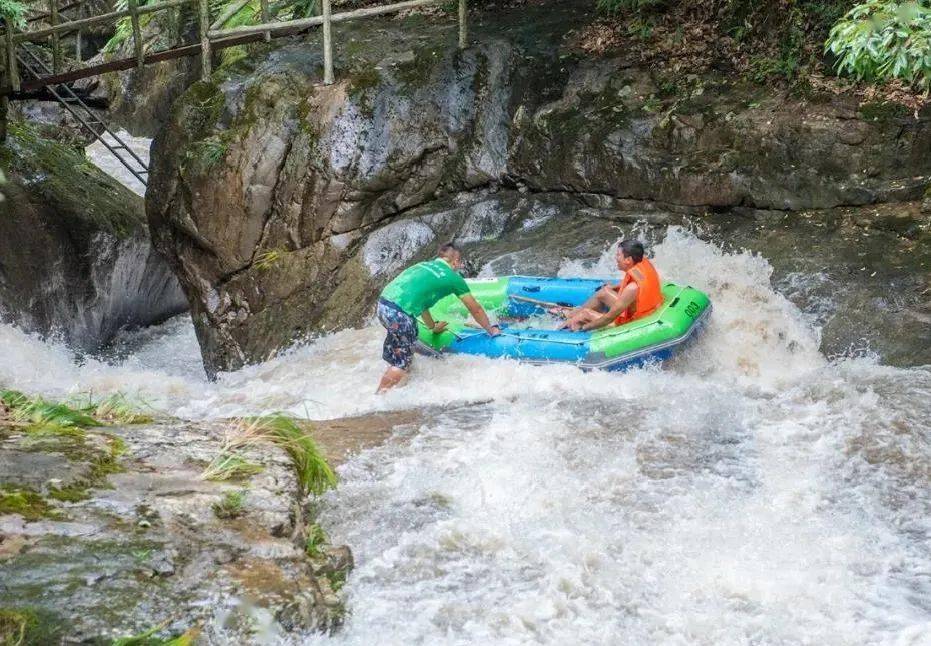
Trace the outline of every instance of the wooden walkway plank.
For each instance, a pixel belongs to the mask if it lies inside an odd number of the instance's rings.
[[[71,21],[55,26],[32,31],[15,34],[13,42],[35,42],[42,41],[49,36],[56,33],[61,34],[96,25],[115,22],[117,20],[131,15],[129,10],[121,10]],[[155,3],[139,6],[137,11],[140,16],[146,14],[181,5],[190,3],[192,0],[164,0]]]
[[[103,63],[61,73],[57,75],[44,76],[38,79],[24,79],[21,83],[22,90],[27,91],[39,89],[45,86],[72,82],[77,80],[110,72],[127,70],[136,66],[137,62],[135,56]],[[148,65],[173,59],[196,56],[202,51],[200,43],[175,48],[151,53],[144,55],[144,63]],[[216,50],[257,41],[262,39],[261,33],[249,35],[212,42],[212,50]],[[7,89],[0,88],[0,95],[7,95],[12,93]]]
[[[274,34],[316,26],[323,24],[323,16],[312,17],[282,22],[271,22],[212,31],[210,35],[215,38],[244,35],[253,33],[269,31]],[[437,4],[445,0],[408,0],[404,2],[370,7],[333,14],[330,19],[332,23],[341,22],[397,12],[403,10]]]

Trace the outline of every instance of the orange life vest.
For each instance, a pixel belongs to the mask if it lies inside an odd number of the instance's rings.
[[[627,272],[618,288],[618,293],[622,292],[625,287],[632,282],[636,283],[638,289],[635,302],[615,320],[615,325],[620,325],[638,319],[651,313],[659,307],[663,300],[659,276],[655,268],[649,260],[644,258]]]

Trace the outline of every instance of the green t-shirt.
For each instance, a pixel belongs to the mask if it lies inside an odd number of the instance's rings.
[[[447,295],[452,294],[459,296],[469,293],[469,288],[464,279],[450,267],[448,263],[440,258],[416,264],[406,269],[386,286],[381,294],[381,298],[396,304],[400,309],[412,316],[416,317]]]

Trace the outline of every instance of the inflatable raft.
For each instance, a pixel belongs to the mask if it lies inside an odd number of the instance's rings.
[[[661,306],[650,315],[620,326],[614,326],[590,332],[528,328],[506,323],[500,325],[503,334],[493,338],[480,329],[468,326],[468,311],[457,297],[449,296],[438,302],[430,311],[434,319],[448,322],[448,329],[437,335],[418,320],[419,338],[416,349],[421,353],[436,356],[448,353],[474,354],[497,358],[504,357],[534,363],[568,363],[587,369],[621,370],[648,362],[665,360],[697,333],[711,312],[711,304],[707,295],[691,287],[665,283],[662,288],[664,300]],[[467,280],[473,295],[489,313],[501,319],[524,319],[546,313],[545,302],[574,307],[582,304],[606,282],[616,283],[618,280],[510,276],[491,279]]]

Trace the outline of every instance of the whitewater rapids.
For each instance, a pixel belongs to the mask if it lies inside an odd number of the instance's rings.
[[[622,373],[582,373],[570,366],[532,366],[460,355],[439,362],[418,357],[410,385],[381,398],[372,394],[381,372],[379,326],[340,332],[210,383],[205,379],[193,330],[185,318],[122,339],[111,360],[77,359],[65,348],[0,325],[0,383],[48,396],[123,391],[166,413],[197,420],[278,411],[319,419],[390,409],[422,408],[433,414],[417,431],[357,456],[341,468],[341,487],[325,499],[323,519],[335,542],[352,545],[358,564],[348,582],[350,616],[340,634],[309,638],[319,644],[615,644],[852,645],[924,646],[931,643],[931,368],[891,368],[869,355],[828,360],[820,354],[817,322],[771,288],[771,266],[759,255],[725,252],[674,226],[652,250],[662,277],[708,291],[715,309],[707,331],[687,352],[669,365]],[[602,276],[615,273],[611,249],[594,263],[566,260],[560,274]]]

